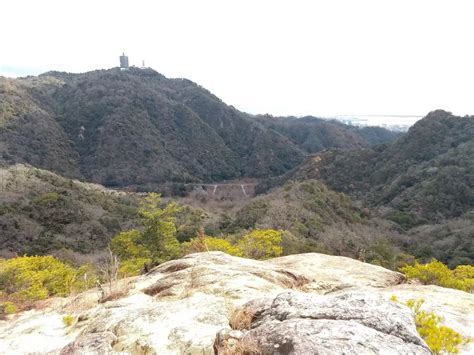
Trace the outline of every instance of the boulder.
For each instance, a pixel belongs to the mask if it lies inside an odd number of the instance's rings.
[[[378,293],[388,298],[395,295],[399,301],[405,302],[411,299],[416,300],[424,300],[422,310],[434,313],[442,317],[442,324],[447,326],[457,331],[466,338],[474,339],[474,295],[463,291],[431,285],[422,285],[414,283],[397,285],[377,290]],[[462,352],[470,354],[474,354],[474,342],[470,342],[462,348]]]
[[[113,350],[111,345],[116,341],[117,337],[113,333],[109,332],[101,332],[97,333],[92,333],[81,335],[75,340],[66,346],[60,351],[60,355],[66,355],[83,353],[90,354],[104,354],[111,353]]]
[[[266,263],[285,269],[292,269],[297,271],[310,281],[305,286],[306,291],[322,293],[331,292],[342,289],[364,287],[373,287],[380,288],[400,284],[406,280],[403,274],[389,270],[379,266],[361,262],[347,257],[335,256],[313,253],[306,254],[297,254],[276,258],[266,261]]]
[[[384,353],[423,354],[432,353],[417,333],[413,318],[409,310],[401,305],[369,292],[357,292],[349,291],[335,295],[325,296],[296,292],[285,292],[276,296],[249,302],[241,308],[240,314],[248,315],[251,320],[246,331],[231,334],[227,329],[220,332],[216,338],[215,349],[218,354],[231,354],[243,349],[262,354],[376,354]]]

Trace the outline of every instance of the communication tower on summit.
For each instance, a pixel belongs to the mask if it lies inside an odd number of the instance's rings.
[[[125,56],[124,52],[122,56],[120,56],[120,69],[123,70],[127,70],[129,67],[129,63],[128,56]]]

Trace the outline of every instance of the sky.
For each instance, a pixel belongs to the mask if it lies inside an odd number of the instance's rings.
[[[331,116],[336,115],[424,115],[435,109],[444,109],[459,115],[474,114],[474,0],[329,0],[323,1],[231,0],[107,1],[2,0],[0,6],[1,20],[0,75],[14,77],[38,74],[50,70],[79,72],[116,67],[122,52],[129,56],[130,64],[141,66],[142,62],[168,77],[181,77],[193,80],[238,109],[254,114]]]

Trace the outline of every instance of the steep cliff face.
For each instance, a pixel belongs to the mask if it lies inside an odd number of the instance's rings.
[[[99,354],[117,352],[140,354],[212,354],[216,351],[221,354],[235,353],[236,349],[255,350],[265,354],[338,353],[405,353],[430,354],[429,350],[416,331],[414,322],[409,309],[389,299],[392,294],[404,298],[426,298],[426,308],[446,317],[444,322],[465,335],[473,335],[474,296],[464,292],[436,287],[405,284],[401,274],[351,259],[317,254],[300,254],[264,261],[258,261],[232,257],[220,252],[191,254],[183,258],[165,263],[143,276],[122,280],[113,286],[116,298],[99,304],[100,291],[94,290],[66,299],[50,299],[37,309],[9,316],[7,320],[0,321],[0,353],[25,353],[36,352],[58,354]],[[62,320],[65,315],[72,316],[73,324],[67,327]],[[252,309],[252,317],[246,320],[245,309]],[[464,348],[466,353],[473,349]]]

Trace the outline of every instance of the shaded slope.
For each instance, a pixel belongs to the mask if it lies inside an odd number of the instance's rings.
[[[390,139],[390,133],[375,134],[376,138],[366,138],[367,134],[350,127],[334,123],[315,124],[317,119],[311,120],[309,134],[305,139],[296,139],[292,130],[300,131],[305,128],[289,119],[290,128],[286,130],[287,123],[271,124],[266,120],[243,113],[228,105],[198,85],[186,79],[169,79],[150,69],[132,68],[125,72],[116,68],[79,74],[51,72],[39,76],[16,79],[0,78],[0,160],[9,164],[26,163],[71,177],[81,178],[110,186],[148,186],[165,182],[179,182],[216,181],[244,177],[261,178],[283,174],[303,161],[306,153],[330,147],[353,147],[366,146],[374,140]]]
[[[23,79],[2,79],[2,123],[0,157],[8,163],[25,162],[70,176],[83,177],[91,181],[113,186],[136,185],[169,181],[213,181],[245,176],[259,177],[282,173],[302,161],[303,153],[286,138],[253,122],[250,117],[226,105],[208,92],[190,81],[178,79],[168,79],[151,70],[132,69],[126,73],[115,69],[81,74],[47,73],[37,78],[31,77]],[[36,140],[41,144],[29,145],[24,143]],[[13,85],[21,95],[9,89]],[[42,130],[49,132],[47,136],[41,135]]]
[[[234,223],[236,227],[248,229],[253,228],[270,228],[284,230],[289,230],[304,237],[313,237],[323,230],[325,226],[337,223],[346,223],[363,222],[364,218],[362,211],[354,205],[348,196],[328,189],[323,182],[314,180],[306,180],[298,183],[288,183],[281,188],[274,189],[267,194],[259,196],[251,201],[238,212]]]
[[[205,180],[228,178],[237,174],[237,164],[233,160],[233,152],[227,148],[220,137],[195,113],[184,105],[170,99],[147,82],[138,77],[124,73],[98,72],[75,80],[65,85],[55,95],[59,110],[58,120],[68,135],[74,142],[80,157],[80,163],[83,173],[87,179],[113,185],[143,184],[147,182]],[[158,81],[166,79],[158,77]]]
[[[0,77],[0,161],[27,163],[54,171],[67,176],[80,176],[78,164],[78,156],[70,140],[51,113],[54,103],[49,99],[44,99],[41,93],[47,94],[55,91],[62,85],[61,81],[52,77],[44,78],[31,78],[27,80],[21,80],[9,79]]]
[[[64,178],[47,171],[20,165],[15,165],[8,168],[0,168],[0,237],[0,252],[6,252],[36,254],[41,254],[53,252],[62,248],[67,248],[78,252],[87,253],[104,249],[107,245],[110,238],[123,229],[133,227],[136,222],[138,201],[133,195],[108,190],[98,185],[82,183],[78,181]]]

